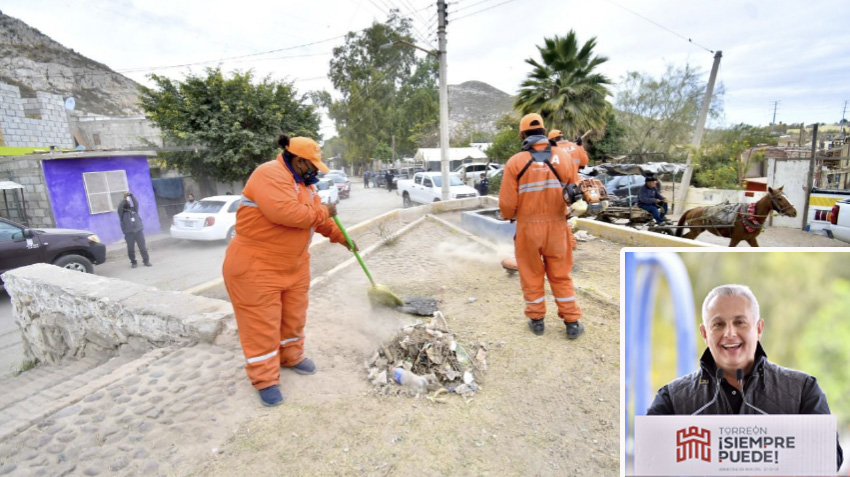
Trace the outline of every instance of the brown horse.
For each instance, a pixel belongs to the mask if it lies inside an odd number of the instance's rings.
[[[703,232],[707,231],[715,235],[731,239],[728,247],[736,247],[740,241],[746,241],[751,247],[758,247],[757,236],[762,232],[765,220],[772,211],[791,217],[796,217],[796,210],[784,194],[783,186],[776,189],[768,188],[768,193],[756,202],[754,210],[750,214],[746,209],[749,204],[739,204],[740,208],[735,215],[733,226],[720,227],[716,220],[706,216],[709,207],[698,207],[686,211],[679,220],[676,236],[682,237],[683,226],[701,226],[697,228],[690,228],[685,238],[694,239]],[[718,225],[718,227],[709,227],[713,225]]]

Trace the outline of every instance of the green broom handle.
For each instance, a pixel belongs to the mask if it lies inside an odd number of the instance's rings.
[[[355,248],[354,244],[352,240],[349,236],[346,230],[336,214],[333,219],[342,233],[346,240],[348,244],[350,249],[354,254],[373,287],[377,286],[376,285],[370,273],[362,259],[360,255]]]

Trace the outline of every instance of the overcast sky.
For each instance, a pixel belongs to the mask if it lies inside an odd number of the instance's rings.
[[[771,123],[774,101],[779,101],[776,122],[835,122],[841,119],[845,100],[850,100],[850,7],[846,0],[772,1],[724,0],[457,0],[449,3],[448,50],[448,84],[478,79],[513,95],[530,69],[523,60],[538,56],[536,47],[549,37],[575,29],[581,42],[597,37],[596,53],[610,58],[601,68],[616,84],[626,72],[635,70],[659,76],[667,64],[699,66],[708,78],[714,55],[706,50],[723,50],[718,79],[726,89],[723,124],[746,123],[764,125]],[[257,74],[295,81],[298,90],[333,89],[326,77],[333,47],[343,44],[342,35],[384,20],[391,6],[414,20],[416,41],[427,48],[436,48],[436,0],[327,0],[323,1],[209,0],[0,0],[0,11],[22,20],[55,40],[144,84],[150,72],[177,78],[220,63],[224,71],[253,69]],[[265,52],[278,51],[235,60],[210,62],[189,67],[162,68]],[[335,131],[326,119],[322,131],[326,138]]]

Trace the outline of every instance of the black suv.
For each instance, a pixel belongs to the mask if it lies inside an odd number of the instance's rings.
[[[12,269],[37,263],[50,263],[71,270],[92,273],[95,264],[105,263],[106,255],[106,247],[94,233],[80,230],[52,228],[31,228],[0,217],[0,274]]]

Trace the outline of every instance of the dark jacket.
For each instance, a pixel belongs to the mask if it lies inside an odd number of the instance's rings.
[[[666,198],[660,194],[658,185],[654,188],[650,188],[645,185],[638,191],[638,200],[639,204],[652,205],[656,205],[656,198],[666,202]]]
[[[125,235],[134,232],[142,231],[144,227],[141,218],[138,213],[138,203],[135,197],[131,193],[130,200],[124,199],[119,203],[118,213],[122,231]]]
[[[826,397],[818,385],[816,378],[805,373],[777,365],[769,361],[760,343],[758,343],[752,372],[746,379],[743,393],[747,402],[769,414],[830,414]],[[704,409],[700,414],[759,414],[756,410],[744,405],[738,410],[733,409],[724,391],[717,392],[716,365],[710,350],[706,349],[700,360],[700,370],[677,379],[660,389],[646,415],[687,415],[692,414],[710,402],[717,393],[717,401]],[[837,457],[839,469],[843,460],[843,449],[837,443]]]

